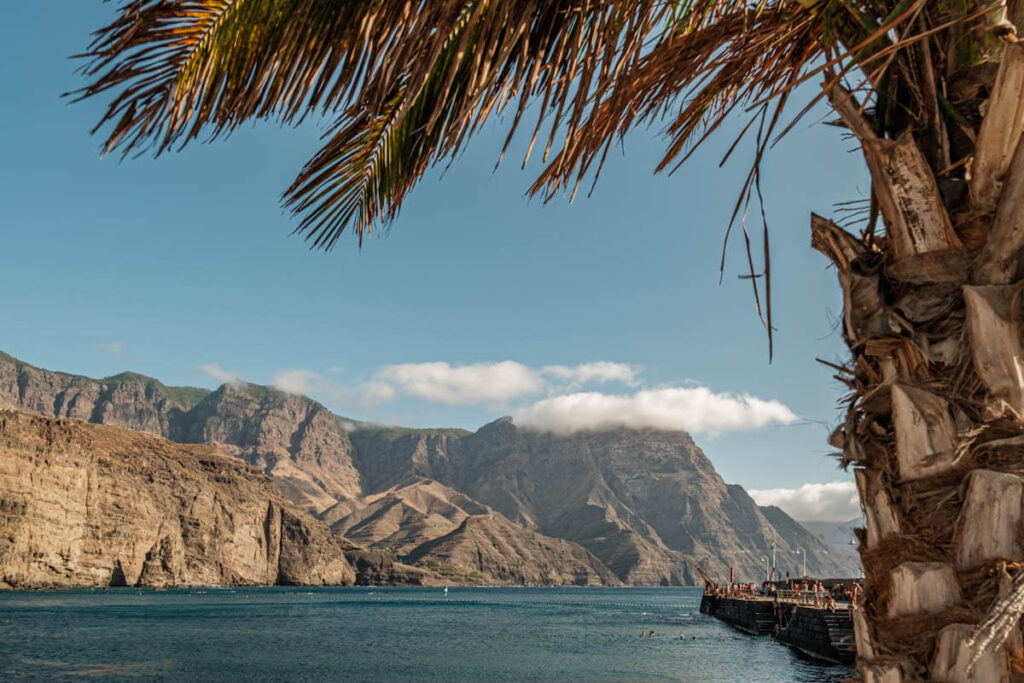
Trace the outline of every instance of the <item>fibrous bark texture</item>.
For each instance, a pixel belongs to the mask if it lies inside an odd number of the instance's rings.
[[[990,611],[1007,610],[1010,576],[1024,569],[1024,262],[1024,145],[1019,144],[1024,123],[1024,47],[1010,43],[1004,52],[998,74],[988,86],[972,153],[952,170],[935,167],[947,149],[931,149],[929,136],[908,131],[888,137],[878,134],[848,93],[837,87],[829,98],[845,125],[860,140],[884,229],[852,234],[824,217],[812,216],[812,244],[835,264],[845,305],[842,333],[852,356],[838,378],[850,389],[846,418],[833,434],[832,444],[842,449],[844,465],[853,466],[867,522],[859,540],[867,585],[854,619],[861,677],[866,681],[1024,681],[1019,614],[1002,621],[1011,625],[985,646],[974,638],[977,626]],[[958,183],[968,191],[952,194],[943,191]]]

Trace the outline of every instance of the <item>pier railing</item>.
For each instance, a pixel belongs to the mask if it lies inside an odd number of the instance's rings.
[[[806,606],[813,606],[815,602],[815,590],[778,589],[777,591],[767,594],[742,590],[726,590],[724,597],[771,602],[777,599],[782,603],[794,604]],[[823,605],[831,595],[828,591],[818,590],[817,594],[819,605]],[[847,609],[849,605],[849,599],[836,599],[836,609]]]

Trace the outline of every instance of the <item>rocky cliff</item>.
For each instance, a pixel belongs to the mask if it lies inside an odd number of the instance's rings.
[[[37,368],[0,352],[0,408],[17,409],[54,417],[71,418],[149,432],[172,438],[181,432],[185,414],[210,392],[206,390],[192,387],[167,387],[157,380],[128,372],[100,380]]]
[[[408,474],[432,478],[500,512],[514,522],[545,535],[569,540],[591,551],[625,583],[646,584],[696,583],[695,562],[713,575],[726,576],[731,565],[745,581],[764,576],[763,557],[768,555],[774,538],[780,567],[799,548],[806,549],[809,572],[842,576],[856,571],[848,556],[836,553],[777,508],[763,510],[740,487],[726,484],[687,433],[651,430],[619,429],[562,436],[522,429],[505,417],[455,441],[430,432],[393,434],[391,448],[379,443],[389,432],[367,427],[351,434],[356,465],[385,451],[391,475],[375,477],[384,484]]]
[[[518,538],[522,555],[509,566],[546,565],[551,548],[543,538],[558,538],[581,546],[624,582],[639,584],[695,583],[694,562],[722,578],[733,565],[739,576],[751,581],[763,575],[763,561],[774,538],[781,567],[799,547],[806,550],[808,571],[828,576],[856,573],[856,558],[835,552],[780,510],[758,508],[741,487],[726,485],[687,433],[619,429],[562,437],[521,429],[505,418],[477,430],[381,428],[340,418],[312,400],[249,384],[225,385],[215,391],[167,386],[132,372],[99,380],[41,370],[0,353],[0,404],[52,416],[72,417],[148,431],[181,443],[211,443],[260,468],[286,498],[332,525],[334,529],[386,557],[411,556],[426,565],[459,560],[467,573],[480,571],[468,553],[451,549],[478,546],[483,554],[498,525]],[[558,557],[589,566],[590,559],[576,550]],[[588,570],[566,564],[562,577],[578,577]],[[495,575],[511,578],[506,566]],[[522,582],[539,579],[521,572]]]
[[[334,415],[321,405],[305,397],[291,395],[254,385],[238,385],[226,384],[206,396],[175,422],[176,429],[165,435],[169,438],[186,443],[219,443],[272,478],[280,491],[293,502],[316,515],[341,500],[359,497],[363,489],[358,472],[352,464],[351,445],[342,419]]]
[[[56,417],[73,418],[152,433],[180,443],[212,443],[221,445],[269,475],[288,499],[315,514],[334,504],[337,500],[360,495],[359,473],[352,466],[350,444],[344,427],[345,421],[310,399],[247,384],[225,384],[215,391],[191,387],[168,387],[157,380],[128,372],[98,380],[41,369],[0,353],[0,406]]]
[[[254,584],[350,584],[356,577],[330,530],[282,498],[268,478],[241,461],[210,446],[182,446],[149,434],[73,421],[39,417],[12,411],[0,411],[0,583],[17,588],[122,585],[157,586]]]
[[[618,585],[622,582],[595,556],[580,546],[562,539],[547,537],[525,529],[514,524],[501,514],[492,511],[486,514],[469,516],[452,532],[420,545],[407,556],[407,561],[433,567],[451,567],[459,569],[455,576],[470,578],[474,575],[496,577],[499,581],[540,585]]]
[[[370,495],[360,501],[343,501],[322,516],[336,533],[373,548],[384,549],[407,562],[432,568],[458,581],[538,584],[543,585],[615,585],[621,582],[598,558],[580,546],[560,538],[553,538],[515,524],[503,515],[461,493],[430,479],[413,477],[380,493]]]
[[[401,585],[438,586],[454,582],[450,578],[425,568],[398,562],[392,554],[382,551],[369,549],[355,544],[342,537],[336,537],[339,543],[344,549],[346,558],[356,570],[356,585]]]

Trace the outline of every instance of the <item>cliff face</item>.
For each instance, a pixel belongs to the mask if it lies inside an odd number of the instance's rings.
[[[687,433],[623,429],[582,433],[565,437],[521,429],[506,418],[490,424],[452,444],[431,449],[431,439],[412,440],[408,434],[400,436],[408,454],[404,461],[391,448],[387,461],[393,469],[392,479],[407,471],[435,479],[499,511],[513,521],[540,533],[576,542],[601,559],[624,583],[667,584],[699,581],[692,567],[697,561],[714,576],[728,576],[728,566],[734,566],[738,576],[750,581],[764,576],[763,557],[770,554],[773,537],[780,566],[800,547],[806,549],[808,571],[828,575],[846,575],[856,570],[847,557],[834,552],[778,509],[762,511],[740,486],[727,486]],[[356,461],[371,457],[357,452],[368,439],[355,432]]]
[[[730,565],[744,581],[761,578],[774,537],[779,567],[799,567],[798,547],[806,550],[808,572],[837,577],[857,573],[857,558],[833,551],[780,510],[758,507],[741,487],[726,485],[687,433],[620,429],[562,437],[521,429],[505,418],[477,430],[383,428],[349,423],[312,400],[253,385],[225,385],[215,391],[166,386],[155,380],[130,373],[100,380],[40,370],[0,353],[0,406],[148,431],[182,443],[210,443],[258,467],[288,499],[370,550],[418,558],[425,564],[442,562],[442,556],[467,562],[465,571],[481,572],[470,553],[448,549],[479,547],[484,554],[500,526],[526,550],[510,566],[544,565],[545,536],[581,545],[626,584],[671,584],[699,582],[692,565],[698,562],[715,577],[727,577]],[[363,562],[384,576],[389,570],[372,558]],[[582,570],[571,561],[562,576],[576,577]],[[507,567],[495,569],[494,580],[516,574]],[[522,574],[520,580],[544,582],[540,575]],[[423,547],[453,533],[445,545]],[[572,556],[587,565],[588,557]]]
[[[503,582],[549,585],[616,585],[621,582],[597,557],[578,545],[562,539],[548,537],[523,529],[498,513],[492,511],[486,514],[468,516],[450,533],[420,545],[407,557],[408,561],[434,566],[459,568],[456,577],[472,580],[473,575],[494,577]]]
[[[150,434],[4,411],[0,413],[0,584],[17,588],[122,585],[157,586],[248,584],[352,584],[355,574],[329,530],[282,498],[267,478],[237,459],[209,446],[180,446]]]
[[[128,372],[98,380],[40,369],[0,353],[0,406],[49,416],[71,418],[153,433],[180,443],[216,443],[269,474],[288,499],[315,514],[334,504],[338,500],[360,495],[359,474],[351,463],[351,446],[342,420],[308,398],[290,395],[258,386],[225,384],[214,392],[192,387],[168,387],[154,379]]]
[[[614,585],[620,583],[616,576],[595,556],[580,546],[562,539],[549,537],[513,523],[503,515],[461,493],[430,479],[413,478],[356,503],[341,502],[322,516],[336,533],[370,547],[384,549],[406,561],[443,571],[447,568],[458,568],[457,572],[447,574],[457,581],[487,580],[502,583],[527,583],[549,585]]]
[[[278,488],[288,499],[316,515],[340,500],[355,498],[361,494],[360,474],[352,464],[352,447],[341,420],[321,405],[304,397],[290,395],[253,385],[226,385],[206,396],[178,420],[179,431],[170,433],[169,438],[186,443],[219,443],[273,478]]]
[[[453,481],[458,478],[456,470],[464,439],[472,432],[455,429],[411,429],[360,425],[348,435],[352,445],[353,462],[361,474],[365,494],[379,492],[398,484],[410,476],[430,478],[440,481]]]
[[[168,387],[154,379],[131,373],[125,373],[100,380],[40,369],[20,361],[0,352],[0,408],[17,409],[49,416],[77,419],[148,432],[171,438],[181,430],[184,415],[210,391],[191,387]]]
[[[408,555],[423,543],[451,533],[469,516],[490,514],[491,510],[467,496],[429,479],[413,478],[382,492],[370,495],[358,501],[343,501],[321,515],[321,519],[330,524],[332,531],[355,542],[387,550],[397,555]]]
[[[355,544],[341,537],[336,537],[344,549],[346,557],[356,571],[356,585],[399,585],[438,586],[454,582],[449,578],[425,568],[398,562],[391,554],[382,551],[369,549]]]

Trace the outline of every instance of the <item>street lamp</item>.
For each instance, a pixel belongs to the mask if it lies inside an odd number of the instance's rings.
[[[770,581],[771,577],[769,565],[769,558],[762,556],[761,561],[765,562],[766,572],[766,581]]]
[[[801,547],[792,552],[798,553],[802,555],[802,572],[801,577],[807,577],[806,564],[806,550]]]

